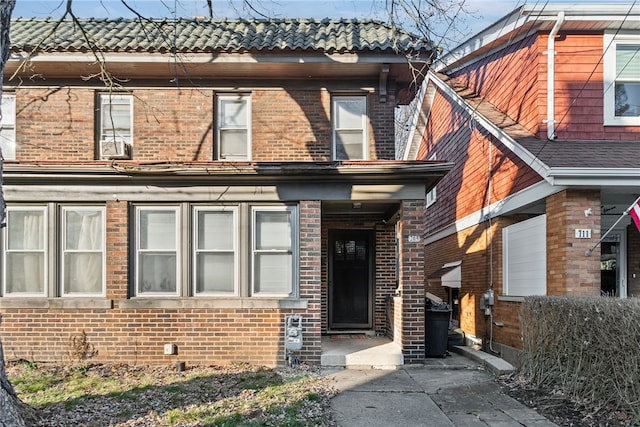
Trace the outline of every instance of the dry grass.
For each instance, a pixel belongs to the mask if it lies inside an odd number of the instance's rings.
[[[98,426],[335,426],[329,411],[329,400],[335,393],[325,379],[308,369],[276,370],[242,364],[220,367],[192,367],[181,373],[170,367],[148,367],[116,365],[37,366],[30,362],[8,364],[7,373],[22,401],[34,408],[37,415],[36,426],[66,426],[73,425]]]

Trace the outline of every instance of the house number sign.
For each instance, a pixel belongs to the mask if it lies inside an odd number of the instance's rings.
[[[418,235],[409,235],[408,237],[408,241],[412,243],[416,243],[420,242],[420,236]]]
[[[590,239],[591,237],[591,229],[575,229],[575,237],[579,239]]]

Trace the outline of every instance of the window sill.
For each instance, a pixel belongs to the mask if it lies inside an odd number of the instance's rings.
[[[514,302],[524,302],[525,297],[523,296],[515,296],[503,295],[499,295],[498,298],[499,301]]]
[[[10,297],[0,298],[0,308],[5,309],[21,309],[25,308],[34,309],[109,309],[113,308],[113,300],[100,298],[36,298],[18,297],[14,298]]]
[[[223,298],[217,297],[205,298],[201,297],[195,298],[146,297],[134,297],[134,298],[119,301],[119,308],[126,309],[156,308],[169,309],[178,309],[182,308],[195,309],[211,309],[220,308],[243,309],[307,309],[309,300],[294,298]]]

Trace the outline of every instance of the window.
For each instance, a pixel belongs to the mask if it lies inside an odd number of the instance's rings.
[[[3,295],[20,296],[46,296],[47,286],[47,212],[45,207],[7,207],[7,222],[3,242],[4,247],[2,260],[3,268]]]
[[[368,157],[366,131],[367,118],[366,113],[366,96],[335,96],[332,101],[332,112],[333,116],[332,120],[333,130],[333,156],[335,160],[366,160]]]
[[[15,94],[3,93],[1,101],[1,110],[2,118],[0,122],[0,147],[4,160],[15,160],[16,156],[16,144],[15,121],[16,112],[15,111]]]
[[[237,94],[235,95],[219,95],[217,98],[217,122],[216,135],[217,147],[216,158],[219,160],[250,160],[251,156],[251,111],[250,96]]]
[[[290,208],[273,208],[255,207],[252,212],[252,221],[253,237],[252,241],[253,295],[292,295],[293,291],[294,264],[293,259],[296,232],[294,210]]]
[[[237,208],[218,209],[197,207],[194,210],[194,240],[195,244],[194,267],[195,294],[228,294],[232,295],[237,293],[238,262],[237,251]]]
[[[131,154],[131,148],[133,141],[133,99],[131,95],[123,94],[100,94],[99,97],[100,102],[99,139],[100,159],[123,159],[130,158]]]
[[[62,294],[66,296],[89,295],[104,295],[105,257],[105,228],[104,224],[105,212],[104,208],[80,207],[62,207],[62,249],[61,253],[62,259],[61,265],[62,269]]]
[[[7,226],[3,233],[2,267],[2,296],[59,297],[105,296],[105,252],[105,206],[83,206],[61,205],[51,203],[43,206],[7,206]],[[56,247],[60,250],[49,250]]]
[[[251,205],[247,203],[228,205],[215,205],[193,204],[185,202],[174,206],[153,206],[141,205],[134,208],[136,221],[134,267],[136,277],[134,296],[167,297],[173,296],[188,297],[293,297],[297,296],[297,207],[288,205]],[[190,251],[186,256],[181,255],[182,251]]]
[[[606,50],[604,56],[604,125],[621,125],[625,126],[632,125],[636,126],[640,125],[640,36],[618,36],[614,38],[614,34],[605,34],[604,45]]]
[[[437,195],[436,187],[434,186],[426,195],[426,207],[428,207],[432,205],[436,201]],[[428,160],[437,160],[436,155],[435,153],[430,156]]]
[[[541,215],[503,228],[503,273],[504,295],[513,296],[546,295],[546,215]]]
[[[178,207],[137,207],[136,212],[136,264],[137,268],[136,277],[136,295],[175,295],[179,293],[178,283],[179,237],[178,235],[179,213]]]

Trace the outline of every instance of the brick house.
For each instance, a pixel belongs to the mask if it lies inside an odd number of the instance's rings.
[[[468,336],[477,337],[509,357],[510,349],[520,347],[519,307],[526,295],[610,295],[620,298],[640,296],[640,235],[628,216],[621,216],[640,194],[640,5],[584,5],[547,4],[520,7],[441,58],[424,81],[413,134],[405,150],[405,159],[439,159],[455,163],[454,169],[427,195],[425,206],[425,273],[427,290],[453,303],[453,317]]]
[[[408,361],[424,358],[422,221],[425,193],[453,166],[443,161],[395,161],[394,108],[411,100],[415,83],[408,57],[419,59],[424,67],[433,52],[430,43],[378,22],[349,20],[262,20],[206,21],[84,20],[84,33],[70,22],[16,19],[11,28],[13,51],[4,76],[2,136],[7,224],[2,233],[0,308],[6,357],[65,362],[83,336],[97,361],[162,364],[179,360],[195,364],[240,361],[270,365],[284,364],[284,318],[296,314],[302,316],[303,348],[296,353],[303,362],[319,363],[323,352],[322,337],[335,332],[390,336]]]

